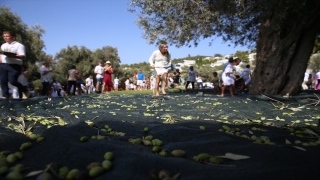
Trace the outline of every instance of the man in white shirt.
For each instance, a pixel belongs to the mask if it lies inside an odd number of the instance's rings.
[[[93,78],[91,74],[86,80],[86,88],[87,94],[89,94],[93,92]]]
[[[22,98],[22,92],[27,92],[28,90],[20,84],[17,80],[21,72],[21,65],[23,64],[23,60],[25,57],[25,46],[20,43],[16,41],[16,36],[14,32],[8,31],[4,31],[3,36],[5,43],[1,45],[1,49],[4,53],[0,55],[0,79],[3,98],[9,98],[9,92],[8,83],[18,88],[20,98]]]
[[[116,77],[114,80],[114,87],[115,91],[118,91],[119,81],[120,80]]]
[[[48,69],[49,63],[46,61],[44,61],[42,66],[40,68],[40,72],[41,76],[40,80],[41,80],[43,86],[42,88],[41,95],[44,96],[49,96],[48,92],[50,89],[49,85],[52,80],[51,72],[53,71]]]
[[[96,91],[97,93],[101,93],[101,89],[100,88],[102,87],[103,81],[104,69],[103,65],[103,61],[101,60],[100,60],[98,65],[95,67],[94,72],[96,75],[97,82],[96,85]]]

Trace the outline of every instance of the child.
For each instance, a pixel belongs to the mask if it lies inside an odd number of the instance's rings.
[[[218,94],[218,93],[220,90],[220,85],[219,84],[220,80],[218,76],[218,73],[217,72],[213,72],[213,81],[212,79],[213,86],[214,94]]]
[[[188,73],[188,77],[187,82],[185,87],[185,91],[187,91],[187,88],[191,81],[192,88],[192,92],[194,92],[194,84],[196,80],[197,73],[194,69],[192,65],[191,67],[190,65]]]

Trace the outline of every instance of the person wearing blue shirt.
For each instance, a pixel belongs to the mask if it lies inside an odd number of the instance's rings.
[[[145,74],[141,72],[143,71],[139,70],[139,72],[137,74],[137,90],[142,90],[143,84],[144,79],[145,81]]]

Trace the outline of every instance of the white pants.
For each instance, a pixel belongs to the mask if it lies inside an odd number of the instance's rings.
[[[12,85],[9,83],[8,84],[9,90],[9,94],[11,94],[13,99],[19,99],[19,92],[17,87]],[[2,92],[1,86],[0,88],[0,98],[2,98],[3,97]]]

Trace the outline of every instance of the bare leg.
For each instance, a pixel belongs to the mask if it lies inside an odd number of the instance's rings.
[[[101,89],[101,93],[103,93],[105,89],[105,83],[103,82]]]
[[[154,88],[156,97],[157,96],[159,96],[159,87],[160,77],[158,74],[156,77],[155,87]]]
[[[190,82],[191,81],[187,81],[185,88],[185,91],[187,91],[187,88]]]
[[[233,97],[234,96],[233,91],[234,88],[232,84],[231,86],[230,84],[229,89],[231,97]]]
[[[112,90],[108,87],[109,86],[105,87],[106,93],[107,94],[109,94],[109,90]]]
[[[98,82],[97,81],[96,88],[96,92],[98,92],[100,87],[100,83]]]
[[[162,94],[166,94],[165,89],[167,86],[167,80],[168,82],[167,78],[168,74],[166,73],[165,72],[162,76]]]
[[[221,96],[224,96],[225,89],[226,87],[224,84],[221,88]]]

